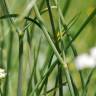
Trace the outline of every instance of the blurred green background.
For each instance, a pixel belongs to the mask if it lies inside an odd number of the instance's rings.
[[[29,59],[30,52],[31,52],[31,63],[35,62],[34,61],[34,53],[38,52],[37,51],[37,49],[40,39],[41,38],[42,38],[41,43],[42,41],[41,45],[40,52],[37,65],[38,65],[38,69],[41,69],[44,63],[48,53],[49,47],[48,43],[44,35],[41,30],[37,27],[35,27],[33,33],[29,33],[32,34],[31,51],[30,51],[30,47],[28,44],[27,40],[26,33],[25,33],[23,41],[24,41],[24,47],[23,52],[24,50],[23,57],[23,76],[22,74],[23,80],[23,96],[27,95],[26,94],[27,86],[27,82],[29,74],[28,71],[29,71],[27,67],[28,67]],[[96,0],[69,0],[70,3],[67,11],[64,17],[65,19],[66,25],[76,14],[80,13],[80,15],[78,19],[74,25],[70,28],[70,33],[73,37],[84,21],[90,14],[92,11],[96,6]],[[78,54],[89,52],[90,48],[96,46],[96,15],[94,19],[92,19],[92,20],[81,33],[78,37],[73,43],[75,47],[77,50]],[[13,32],[13,40],[11,60],[9,76],[10,77],[9,84],[9,96],[16,96],[17,92],[18,74],[18,68],[19,58],[18,60],[19,52],[19,43],[18,36],[16,32]],[[6,71],[7,65],[8,51],[9,47],[10,29],[6,20],[0,21],[0,63]],[[27,6],[30,1],[31,0],[6,0],[6,3],[10,14],[20,14],[20,15],[24,13]],[[73,62],[74,60],[73,56],[70,50],[69,50],[68,54],[66,57],[68,60],[70,68],[69,68],[72,75],[76,84],[77,88],[81,90],[80,88],[81,88],[80,78],[78,73],[75,67]],[[96,94],[96,93],[93,92],[96,92],[96,75],[94,74],[90,83],[89,82],[88,92],[87,96],[95,96]],[[49,18],[48,12],[45,12],[42,16],[45,22],[46,27],[49,32],[51,32],[52,31]],[[56,78],[56,70],[53,71],[49,78],[49,85],[48,83],[49,89],[53,87],[54,85],[54,78]],[[56,28],[58,25],[58,16],[57,9],[53,9],[52,11],[54,19],[55,25]],[[60,0],[60,7],[62,11],[64,7],[67,1],[68,0]],[[24,22],[25,21],[21,21],[18,25],[21,30],[23,30]],[[63,96],[67,96],[68,93],[69,95],[68,88],[66,87],[64,87],[64,91],[66,95]],[[88,76],[89,68],[88,70],[84,70],[84,74],[82,75],[84,75],[86,79],[87,74]],[[4,15],[3,12],[2,8],[0,6],[0,16]],[[37,0],[37,6],[40,6],[40,3],[43,1],[41,0]],[[34,17],[35,15],[34,11],[32,10],[30,17]],[[50,0],[52,6],[54,4],[53,0]],[[45,3],[42,9],[45,8],[46,8],[46,3]],[[13,20],[15,21],[19,19],[17,18]],[[29,29],[31,29],[32,26],[31,25]],[[52,94],[51,94],[47,96],[52,96]],[[33,65],[29,65],[32,67],[33,67]],[[4,83],[4,80],[1,82]],[[1,51],[2,48],[2,53]],[[54,59],[56,58],[55,56]]]

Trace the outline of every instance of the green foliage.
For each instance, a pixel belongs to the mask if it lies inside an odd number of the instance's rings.
[[[94,76],[95,68],[91,70],[90,69],[86,70],[77,70],[73,61],[79,53],[81,53],[95,45],[96,45],[96,40],[94,39],[96,34],[96,27],[95,29],[96,21],[96,9],[94,0],[83,1],[83,0],[70,0],[18,0],[0,0],[0,67],[5,68],[7,75],[1,84],[0,89],[0,95],[3,96],[59,96],[95,96],[96,92],[96,88],[95,84],[96,76]],[[87,71],[87,76],[85,75]]]

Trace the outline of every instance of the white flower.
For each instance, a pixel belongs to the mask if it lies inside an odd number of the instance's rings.
[[[3,68],[2,70],[0,67],[0,73],[1,73],[5,72]]]
[[[5,70],[0,68],[0,79],[5,78],[6,75]]]
[[[84,54],[77,56],[76,60],[75,61],[76,66],[78,70],[80,70],[86,68],[94,68],[96,66],[95,59],[93,58],[89,55],[85,53],[86,54]]]
[[[95,47],[90,50],[90,54],[96,61],[96,47]]]

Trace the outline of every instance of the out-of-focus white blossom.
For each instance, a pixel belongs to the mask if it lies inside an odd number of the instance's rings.
[[[5,70],[0,68],[0,73],[3,73],[4,71]]]
[[[76,60],[75,58],[75,63],[78,70],[80,70],[86,68],[94,68],[96,66],[95,59],[91,56],[85,53],[86,54],[84,54],[77,56]]]
[[[96,61],[96,47],[95,47],[91,49],[90,52],[90,56],[92,56]]]
[[[5,77],[7,74],[6,75],[5,70],[0,68],[0,79],[6,78]]]

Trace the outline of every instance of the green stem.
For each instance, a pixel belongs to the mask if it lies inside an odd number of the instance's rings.
[[[49,14],[51,24],[54,37],[56,47],[58,48],[58,41],[55,29],[55,26],[52,14],[51,8],[49,2],[49,0],[46,0],[47,5]]]
[[[18,85],[17,92],[17,96],[22,96],[22,71],[23,70],[22,66],[23,68],[22,63],[23,50],[23,36],[20,35],[19,38],[19,64],[18,77]]]
[[[51,24],[54,37],[55,45],[59,53],[60,53],[60,50],[58,44],[59,46],[58,42],[58,39],[56,34],[57,34],[55,30],[55,26],[52,14],[51,7],[49,3],[49,0],[46,0],[47,5],[50,19]],[[59,79],[58,82],[59,80],[59,85],[63,84],[62,83],[62,68],[60,63],[58,61],[58,75],[59,73],[58,77],[59,75]],[[63,88],[61,87],[59,87],[59,96],[63,96]]]
[[[64,21],[63,15],[59,6],[59,3],[58,3],[59,1],[57,2],[57,0],[54,0],[55,4],[56,4],[60,18],[60,20],[59,21],[62,21],[59,23],[60,27],[61,27],[61,22],[65,30],[65,32],[67,30],[67,27],[65,22],[65,20]],[[68,81],[69,83],[68,83],[69,89],[72,96],[75,96],[74,89],[72,84],[72,82],[70,77],[70,73],[69,73],[68,65],[67,68],[65,69],[65,74],[68,74],[66,76],[67,79],[69,79],[70,78],[70,81]],[[64,50],[64,43],[62,39],[62,36],[60,37],[61,38],[61,50],[62,50],[62,55],[65,62],[66,63],[66,60],[65,60],[65,52],[63,51]],[[61,29],[60,32],[61,32]],[[67,32],[66,33],[67,33]],[[67,64],[66,64],[67,65]]]
[[[49,35],[44,25],[42,24],[44,24],[43,21],[42,17],[41,17],[37,7],[38,6],[34,5],[34,9],[38,19],[41,24],[41,27],[45,36],[47,39],[55,54],[59,61],[62,65],[64,68],[66,75],[66,76],[68,83],[71,93],[72,96],[75,96],[74,93],[73,87],[71,81],[70,74],[69,73],[67,64],[64,62],[57,50]]]
[[[0,67],[3,68],[3,54],[4,42],[4,30],[2,29],[4,29],[3,25],[3,21],[1,19],[0,24],[0,30],[1,28],[0,34],[0,38],[2,38],[0,41]]]
[[[57,5],[58,11],[60,15],[61,21],[64,28],[69,41],[69,42],[73,39],[71,35],[68,34],[68,29],[66,24],[62,13],[61,10],[56,2],[56,0],[55,1],[55,2]],[[75,57],[78,55],[76,50],[73,44],[70,44],[70,46],[72,49],[74,56]],[[84,82],[83,78],[82,73],[80,70],[79,72],[82,85],[82,89],[84,89]],[[65,55],[67,51],[68,50],[65,50]]]
[[[66,16],[66,14],[69,8],[71,1],[72,0],[66,0],[66,4],[64,1],[65,4],[63,8],[63,16]]]
[[[9,43],[9,47],[8,50],[9,48],[8,52],[7,65],[7,75],[5,80],[4,89],[4,96],[8,96],[9,88],[9,74],[11,67],[11,62],[12,50],[13,38],[13,33],[14,32],[10,31]]]

